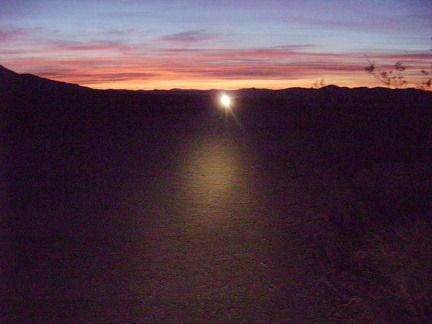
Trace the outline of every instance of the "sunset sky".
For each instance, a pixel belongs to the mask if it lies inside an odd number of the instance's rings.
[[[191,89],[233,89],[250,87],[278,89],[292,87],[311,87],[316,80],[324,79],[324,83],[342,86],[376,86],[380,84],[364,71],[368,58],[384,69],[400,60],[407,68],[406,77],[414,87],[421,70],[432,66],[432,0],[357,0],[293,1],[275,0],[186,0],[180,1],[140,0],[85,0],[65,1],[43,0],[2,0],[0,6],[0,64],[19,73],[30,73],[55,80],[76,83],[94,88],[139,89],[165,89],[178,88]]]

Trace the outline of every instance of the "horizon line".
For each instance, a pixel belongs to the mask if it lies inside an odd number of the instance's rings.
[[[135,92],[170,91],[172,92],[177,91],[223,91],[232,92],[244,90],[257,90],[280,91],[294,89],[317,90],[330,87],[334,87],[344,89],[377,89],[400,90],[406,90],[410,89],[412,90],[427,91],[431,92],[432,89],[419,89],[415,86],[395,87],[391,87],[384,85],[372,86],[364,85],[352,86],[332,84],[326,84],[318,86],[313,85],[309,87],[301,86],[296,86],[276,88],[268,87],[257,87],[253,86],[247,87],[225,88],[183,88],[179,87],[167,88],[155,88],[151,89],[139,88],[120,88],[104,87],[100,88],[89,85],[50,78],[32,73],[21,73],[5,67],[4,65],[0,64],[0,68],[21,76],[29,75],[37,77],[41,79],[72,85],[99,91],[137,91]]]

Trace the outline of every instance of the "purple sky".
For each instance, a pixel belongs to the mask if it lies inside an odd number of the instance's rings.
[[[418,82],[421,69],[430,67],[432,63],[432,0],[344,1],[329,0],[311,1],[199,0],[167,1],[110,0],[42,1],[1,0],[0,8],[0,64],[21,73],[31,73],[57,80],[76,83],[96,88],[160,89],[181,88],[222,88],[229,89],[247,87],[285,88],[295,86],[311,87],[316,80],[324,79],[325,84],[334,84],[342,86],[379,86],[378,82],[364,71],[368,57],[376,62],[379,68],[388,69],[399,60],[407,67],[406,76],[412,87]]]

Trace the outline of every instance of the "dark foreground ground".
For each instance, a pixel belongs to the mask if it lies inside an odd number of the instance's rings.
[[[112,323],[116,322],[141,323],[292,323],[425,321],[429,319],[430,291],[430,256],[417,251],[427,251],[429,244],[431,183],[431,125],[430,96],[409,91],[359,90],[357,94],[346,89],[294,90],[298,93],[244,91],[236,93],[235,117],[217,109],[215,92],[197,94],[96,92],[79,88],[28,89],[33,79],[7,91],[3,90],[2,176],[1,263],[1,321],[7,323]],[[393,247],[394,239],[418,243]],[[383,257],[383,253],[398,255],[399,259]],[[18,76],[8,75],[10,84]],[[389,270],[383,264],[395,266]],[[412,278],[424,277],[424,282]]]

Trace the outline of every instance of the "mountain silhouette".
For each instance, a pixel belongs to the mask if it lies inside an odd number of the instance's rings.
[[[50,80],[29,74],[19,74],[0,66],[0,99],[2,103],[3,130],[22,135],[26,134],[34,136],[59,136],[63,134],[76,134],[92,132],[101,132],[105,134],[128,134],[141,131],[152,127],[160,132],[161,127],[180,128],[192,123],[197,123],[201,115],[217,114],[219,90],[183,90],[179,89],[144,91],[118,90],[96,90],[73,84]],[[432,113],[430,106],[432,99],[432,92],[409,89],[394,90],[383,88],[344,88],[330,85],[319,89],[295,88],[276,90],[249,88],[229,92],[234,98],[233,109],[237,118],[245,127],[276,130],[284,132],[294,131],[303,133],[317,141],[326,137],[338,137],[348,136],[360,142],[371,142],[385,138],[402,141],[410,137],[410,143],[416,139],[422,141],[430,136]],[[416,150],[407,143],[411,150]]]
[[[14,71],[8,69],[1,65],[0,66],[0,76],[5,77],[7,77],[9,75],[19,75],[15,72],[12,72]]]
[[[236,96],[242,98],[250,97],[255,98],[263,98],[268,101],[274,98],[284,98],[288,101],[296,102],[295,98],[300,96],[303,100],[306,96],[313,102],[317,99],[323,102],[328,101],[338,101],[343,102],[348,99],[362,101],[373,100],[377,99],[389,103],[396,102],[400,100],[405,101],[410,100],[423,103],[430,98],[431,92],[420,91],[411,88],[394,90],[385,88],[365,88],[367,87],[353,88],[340,87],[333,85],[329,85],[318,89],[296,88],[292,88],[276,90],[253,88],[248,88],[230,91]],[[118,96],[128,95],[136,98],[140,96],[151,95],[155,100],[157,95],[168,96],[173,95],[176,99],[186,96],[214,96],[221,91],[217,89],[209,90],[184,90],[184,89],[136,91],[128,90],[96,90],[74,84],[52,80],[30,74],[19,74],[0,65],[0,90],[4,93],[18,93],[46,92],[47,95],[61,96],[63,92],[80,92],[81,94],[85,92],[103,96],[107,93],[113,94],[114,93]]]
[[[36,91],[68,90],[76,90],[80,88],[85,88],[74,84],[57,81],[52,80],[40,77],[30,74],[19,74],[0,65],[0,79],[1,91],[13,90]]]

